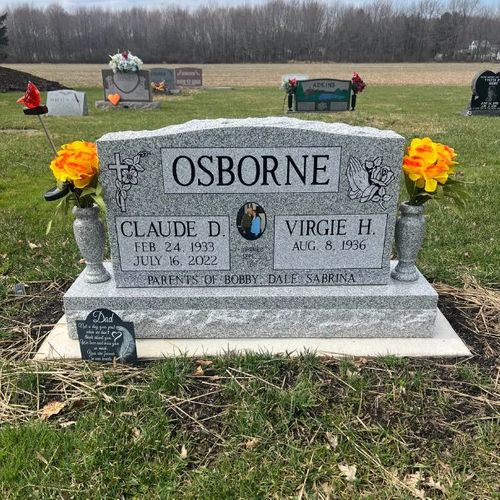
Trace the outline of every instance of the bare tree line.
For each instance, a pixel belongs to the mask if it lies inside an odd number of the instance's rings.
[[[375,0],[362,7],[351,6],[338,1],[326,3],[318,0],[271,0],[262,6],[206,7],[190,10],[179,7],[135,8],[120,11],[91,7],[67,11],[56,3],[44,9],[26,4],[7,9],[8,62],[102,63],[118,50],[128,49],[148,63],[219,63],[308,61],[375,62],[427,61],[437,57],[444,60],[480,60],[500,58],[500,9],[484,8],[475,0],[450,0],[447,4],[437,0],[418,0],[412,5],[398,6],[395,0]]]

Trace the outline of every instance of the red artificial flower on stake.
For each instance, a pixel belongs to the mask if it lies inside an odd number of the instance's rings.
[[[17,100],[16,102],[24,105],[25,107],[23,110],[24,114],[29,115],[37,115],[43,128],[50,145],[54,152],[57,154],[57,150],[41,117],[42,114],[46,114],[48,110],[47,106],[41,104],[41,98],[40,93],[36,85],[29,81],[26,90],[25,95]]]
[[[26,90],[25,95],[17,100],[16,102],[24,105],[30,109],[34,109],[41,106],[41,98],[40,93],[36,85],[29,81]]]
[[[353,92],[356,94],[361,93],[366,87],[366,85],[357,72],[353,72],[353,76],[351,80]]]

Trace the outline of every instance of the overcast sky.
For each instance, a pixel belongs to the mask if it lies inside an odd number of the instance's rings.
[[[143,6],[158,7],[166,5],[178,5],[184,7],[194,8],[205,5],[228,5],[259,4],[264,3],[268,0],[218,0],[214,1],[202,0],[159,0],[155,1],[149,0],[60,0],[56,1],[52,0],[29,0],[25,1],[11,0],[0,0],[0,7],[15,6],[16,4],[27,3],[36,6],[47,6],[53,3],[58,3],[70,11],[73,7],[88,6],[92,6],[113,7],[118,9],[136,6]],[[500,6],[500,0],[482,0],[481,4],[499,8]],[[358,4],[368,3],[372,0],[343,0],[343,3],[352,4]],[[402,1],[393,0],[396,4],[401,5]],[[407,1],[411,3],[411,0],[405,0]]]

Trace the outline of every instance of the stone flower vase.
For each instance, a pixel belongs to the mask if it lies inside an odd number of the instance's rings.
[[[288,112],[292,112],[293,110],[293,94],[291,93],[289,93],[287,97]]]
[[[96,204],[92,207],[83,208],[77,207],[73,207],[73,213],[75,217],[73,227],[75,239],[81,254],[86,262],[86,267],[84,271],[84,280],[89,283],[99,283],[104,282],[110,279],[110,275],[104,267],[103,262],[105,238],[103,225],[99,218],[99,207]]]
[[[400,214],[396,220],[395,235],[395,242],[398,259],[397,265],[391,274],[392,278],[399,281],[408,282],[416,281],[419,276],[415,263],[424,238],[425,228],[424,208],[423,205],[410,205],[406,203],[402,203],[399,208]]]

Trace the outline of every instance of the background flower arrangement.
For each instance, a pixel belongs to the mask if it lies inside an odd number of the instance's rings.
[[[287,94],[294,94],[297,88],[297,79],[284,79],[281,85],[281,89]]]
[[[109,65],[115,73],[118,72],[135,72],[140,71],[143,65],[143,61],[139,58],[128,51],[123,51],[110,56],[110,60]]]
[[[357,72],[353,72],[353,75],[351,80],[352,86],[352,91],[356,94],[360,93],[366,88],[366,84],[365,83],[362,79]]]

